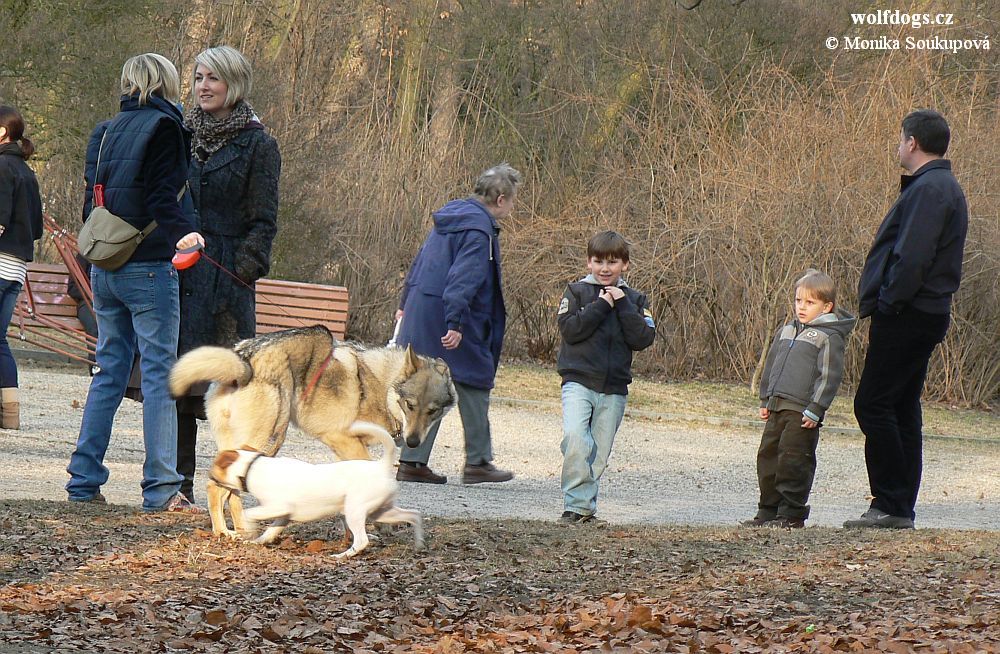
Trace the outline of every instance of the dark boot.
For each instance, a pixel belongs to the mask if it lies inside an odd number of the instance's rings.
[[[466,465],[463,471],[462,483],[467,484],[490,483],[501,483],[513,479],[513,473],[496,468],[491,462],[478,465]]]
[[[196,416],[192,413],[178,411],[177,416],[178,433],[177,454],[177,471],[183,478],[179,491],[190,501],[194,502],[193,484],[196,466],[196,448],[198,427]]]

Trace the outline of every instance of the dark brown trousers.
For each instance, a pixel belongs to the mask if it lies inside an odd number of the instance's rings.
[[[801,425],[803,413],[792,410],[771,411],[764,430],[757,456],[757,471],[760,494],[757,517],[765,519],[780,517],[804,521],[809,516],[810,508],[807,504],[814,478],[816,467],[816,453],[819,437],[819,428],[806,429]]]

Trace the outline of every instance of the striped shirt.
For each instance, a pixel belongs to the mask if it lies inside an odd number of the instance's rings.
[[[8,253],[0,252],[0,279],[19,282],[23,285],[25,281],[26,277],[27,266],[26,262]]]

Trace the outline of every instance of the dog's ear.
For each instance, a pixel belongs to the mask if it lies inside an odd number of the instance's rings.
[[[450,376],[450,370],[447,364],[443,360],[438,358],[439,359],[435,359],[434,370],[438,373],[444,376]]]
[[[240,447],[240,450],[245,451],[252,452],[256,453],[261,451],[252,446],[245,444]]]
[[[413,351],[412,346],[408,344],[406,351],[406,362],[405,373],[410,374],[417,371],[420,367],[420,360],[417,354]]]
[[[238,451],[232,450],[224,450],[218,454],[215,460],[214,465],[221,469],[226,469],[236,461],[239,457]]]

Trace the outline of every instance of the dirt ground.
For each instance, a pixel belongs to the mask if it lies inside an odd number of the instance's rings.
[[[1000,534],[992,532],[925,530],[903,533],[852,532],[827,528],[790,530],[594,525],[563,526],[547,521],[430,519],[427,552],[415,553],[408,527],[383,531],[368,553],[346,562],[333,560],[330,524],[301,525],[274,549],[210,537],[200,516],[144,515],[131,507],[20,500],[0,502],[0,653],[18,652],[685,652],[840,651],[873,652],[1000,652]]]

